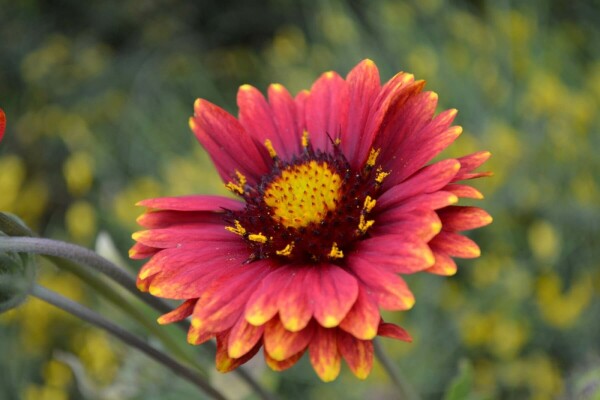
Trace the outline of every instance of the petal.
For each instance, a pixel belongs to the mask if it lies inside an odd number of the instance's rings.
[[[345,117],[348,111],[348,88],[346,82],[336,73],[331,71],[323,74],[313,85],[306,102],[306,123],[310,138],[310,142],[315,150],[330,151],[332,148],[332,141],[340,136],[342,126],[341,124]]]
[[[445,230],[456,231],[463,231],[478,228],[490,224],[493,219],[487,212],[480,208],[464,206],[449,206],[437,211],[442,221]]]
[[[216,369],[220,372],[224,373],[232,371],[252,358],[257,353],[261,346],[260,341],[248,352],[243,356],[239,358],[233,358],[228,355],[228,346],[229,332],[220,334],[217,334]]]
[[[304,351],[311,340],[313,336],[315,324],[311,324],[301,331],[293,332],[286,330],[278,318],[274,318],[265,325],[264,336],[264,340],[265,350],[272,359],[279,361],[285,360],[300,352]]]
[[[191,315],[195,305],[198,299],[194,298],[185,301],[179,306],[172,311],[161,316],[157,320],[159,324],[167,324],[185,319]]]
[[[453,184],[449,184],[444,187],[443,190],[451,192],[458,197],[464,198],[479,199],[483,199],[484,197],[482,193],[478,190],[472,187],[467,185]]]
[[[378,328],[381,318],[377,304],[370,298],[365,289],[359,286],[359,293],[357,299],[353,306],[344,319],[340,324],[340,328],[359,339],[368,340],[373,339],[377,334]]]
[[[447,159],[425,167],[406,180],[392,187],[383,193],[377,201],[376,208],[386,208],[396,204],[400,204],[405,200],[424,193],[433,193],[441,189],[451,181],[458,171],[460,167],[460,163],[456,160],[452,159]]]
[[[182,248],[186,245],[191,244],[197,245],[202,243],[219,242],[241,242],[240,237],[226,230],[223,225],[205,224],[190,224],[170,228],[154,229],[136,232],[131,236],[134,240],[147,246],[157,248]]]
[[[296,106],[297,126],[298,131],[302,133],[307,129],[306,120],[306,105],[310,92],[307,90],[301,90],[296,96],[294,100]]]
[[[205,100],[197,99],[194,105],[194,116],[189,119],[190,127],[200,142],[209,154],[223,180],[228,183],[236,178],[236,170],[243,174],[248,179],[249,183],[258,183],[263,175],[267,174],[270,169],[264,157],[266,150],[258,146],[251,136],[246,132],[237,120],[223,109]]]
[[[442,228],[442,223],[436,212],[432,210],[422,209],[417,209],[406,212],[401,208],[391,208],[383,212],[378,215],[372,231],[374,238],[380,235],[393,235],[391,234],[413,237],[422,241],[427,242],[439,233]]]
[[[361,282],[366,286],[367,290],[374,300],[376,300],[380,307],[389,310],[405,310],[409,309],[413,306],[415,301],[413,295],[402,278],[360,257],[354,255],[348,259],[348,266]]]
[[[377,264],[379,267],[387,269],[389,272],[407,274],[418,272],[431,267],[435,261],[433,254],[426,242],[413,235],[379,235],[362,241],[357,245],[356,254],[373,264]]]
[[[313,316],[314,300],[309,297],[306,288],[307,277],[310,267],[304,266],[299,266],[285,287],[281,287],[281,291],[278,297],[277,305],[279,310],[279,316],[282,323],[285,328],[290,331],[296,332],[305,328]]]
[[[222,210],[218,212],[208,211],[184,211],[162,210],[157,210],[153,211],[148,211],[138,217],[136,221],[139,225],[145,228],[164,228],[192,224],[218,224],[222,227],[224,224]]]
[[[492,154],[488,151],[481,151],[465,156],[458,159],[461,164],[461,168],[454,180],[457,181],[466,179],[470,179],[474,175],[478,174],[470,174],[472,171],[480,166],[486,161],[487,161]],[[488,173],[482,173],[485,174],[490,174]]]
[[[157,253],[159,249],[152,247],[147,246],[139,243],[135,243],[130,249],[128,254],[130,259],[144,259],[152,256]]]
[[[433,266],[426,270],[426,272],[437,275],[446,276],[451,276],[457,273],[457,266],[453,259],[445,253],[438,251],[437,252],[434,246],[432,249],[435,258],[435,262]]]
[[[372,114],[380,110],[373,107],[376,98],[380,90],[380,81],[379,72],[374,62],[367,59],[360,63],[350,71],[347,77],[349,108],[352,112],[345,113],[347,117],[342,121],[341,138],[341,148],[347,159],[354,168],[359,169],[367,156],[378,125],[373,126],[367,131],[367,121]]]
[[[435,237],[429,244],[438,251],[443,252],[451,256],[461,258],[476,258],[480,256],[481,252],[477,244],[472,240],[462,235],[452,232],[443,231]]]
[[[258,342],[261,338],[264,330],[264,326],[257,327],[248,323],[242,316],[232,328],[228,340],[228,355],[232,358],[240,358],[252,349]]]
[[[269,100],[281,145],[280,150],[276,149],[281,158],[285,160],[291,160],[294,154],[301,154],[301,140],[303,128],[300,126],[296,104],[294,100],[287,90],[281,85],[277,84],[269,85],[268,94]]]
[[[305,289],[310,293],[314,308],[314,317],[323,327],[330,328],[338,325],[346,315],[356,300],[358,295],[358,283],[356,279],[341,268],[335,265],[329,264],[322,264],[310,268],[305,283]]]
[[[6,116],[3,110],[0,107],[0,142],[2,139],[5,131],[6,125]]]
[[[353,373],[356,377],[363,380],[367,378],[371,370],[373,365],[374,351],[372,341],[368,340],[359,340],[352,336],[341,331],[338,331],[338,347],[339,351]]]
[[[202,344],[215,337],[216,333],[212,332],[208,332],[198,327],[191,325],[188,331],[187,339],[188,343],[194,345],[198,345]]]
[[[265,350],[264,352],[265,360],[267,365],[273,370],[279,372],[287,369],[295,365],[298,360],[303,356],[305,350],[304,350],[282,361],[278,361],[269,356],[269,355]]]
[[[285,289],[290,281],[294,278],[294,271],[292,266],[280,266],[282,267],[276,268],[265,277],[247,301],[245,309],[245,317],[248,322],[253,325],[258,326],[262,325],[273,318],[277,314],[278,308],[278,297],[280,293],[285,293]]]
[[[379,327],[378,336],[382,336],[399,340],[407,342],[412,342],[412,339],[408,332],[399,326],[395,325],[396,324],[382,322]]]
[[[318,327],[315,332],[314,336],[309,345],[309,357],[312,365],[315,371],[321,380],[325,382],[329,382],[335,380],[339,374],[341,366],[341,358],[337,346],[337,330]]]
[[[144,206],[153,209],[181,211],[212,211],[223,212],[223,208],[234,210],[240,210],[244,208],[244,203],[237,200],[222,196],[202,195],[189,195],[191,196],[168,197],[148,199],[140,201],[135,205]]]

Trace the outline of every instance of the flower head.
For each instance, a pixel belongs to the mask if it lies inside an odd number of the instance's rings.
[[[457,270],[453,257],[466,258],[479,257],[479,247],[459,232],[489,224],[492,218],[480,208],[454,206],[460,197],[483,198],[475,188],[458,182],[488,174],[472,172],[489,157],[488,151],[427,164],[458,137],[462,128],[451,125],[457,111],[451,109],[436,116],[437,94],[423,91],[424,82],[401,72],[382,85],[374,62],[366,60],[357,65],[344,79],[334,72],[324,73],[309,90],[292,97],[279,83],[269,86],[267,99],[254,87],[243,84],[238,93],[239,118],[200,98],[196,101],[190,127],[211,157],[226,186],[239,200],[216,196],[169,197],[140,201],[149,210],[137,220],[146,230],[133,234],[137,243],[131,248],[131,258],[151,258],[139,272],[138,287],[160,297],[185,300],[176,310],[159,318],[159,323],[168,323],[192,316],[188,339],[193,345],[217,337],[217,369],[228,372],[250,359],[262,346],[268,366],[281,371],[293,365],[307,350],[314,369],[324,382],[337,378],[343,357],[356,377],[365,378],[371,369],[373,357],[372,339],[378,335],[408,341],[412,340],[403,328],[383,321],[379,310],[408,310],[416,300],[401,276],[421,271],[450,276]]]

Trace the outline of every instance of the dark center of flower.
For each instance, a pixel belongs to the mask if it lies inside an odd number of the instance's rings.
[[[237,171],[237,180],[227,184],[227,188],[243,197],[246,203],[245,209],[241,211],[226,210],[225,219],[228,225],[226,229],[243,237],[253,252],[248,261],[273,257],[285,258],[289,261],[307,262],[334,261],[344,257],[344,251],[349,250],[354,242],[364,237],[375,221],[368,216],[375,205],[382,181],[389,174],[374,166],[379,152],[372,150],[364,166],[358,171],[353,170],[339,148],[339,140],[335,143],[333,152],[314,151],[305,134],[303,141],[304,152],[285,162],[278,158],[269,140],[265,144],[274,161],[272,170],[258,185],[249,185],[243,175]]]

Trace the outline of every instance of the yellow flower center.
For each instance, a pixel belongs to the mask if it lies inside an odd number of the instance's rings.
[[[342,180],[340,176],[329,167],[328,162],[312,160],[302,164],[288,166],[281,174],[270,183],[264,192],[264,201],[273,211],[272,218],[286,227],[300,228],[305,227],[312,223],[318,223],[324,220],[328,212],[335,210],[340,199]]]

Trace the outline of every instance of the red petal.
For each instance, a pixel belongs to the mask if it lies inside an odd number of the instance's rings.
[[[457,181],[472,178],[474,174],[470,174],[472,171],[482,165],[492,154],[488,151],[481,151],[465,156],[458,159],[461,164],[461,168],[457,175],[453,181]],[[481,173],[485,176],[490,173]]]
[[[437,275],[448,276],[454,275],[457,271],[457,265],[451,257],[444,253],[439,251],[435,251],[435,247],[432,248],[434,254],[435,260],[434,265],[430,268],[426,270],[426,272]]]
[[[403,341],[408,342],[412,342],[412,339],[408,332],[399,326],[395,325],[396,324],[382,322],[379,327],[378,336],[382,336]]]
[[[445,230],[456,231],[463,231],[478,228],[490,224],[492,221],[492,217],[484,210],[476,207],[456,206],[449,206],[437,211],[442,221]]]
[[[428,245],[417,237],[404,234],[402,235],[378,235],[360,242],[357,246],[356,254],[363,258],[371,263],[387,269],[391,272],[396,273],[408,274],[418,272],[431,267],[435,261],[433,254]]]
[[[278,361],[269,356],[269,355],[265,350],[264,352],[265,360],[267,365],[273,370],[278,372],[283,371],[295,365],[298,360],[303,356],[305,350],[304,350],[282,361]]]
[[[232,358],[238,358],[244,355],[252,349],[258,342],[261,338],[264,330],[264,326],[257,327],[248,323],[242,316],[231,329],[228,341],[228,355]]]
[[[240,210],[244,208],[244,203],[237,200],[221,196],[201,195],[189,195],[191,196],[168,197],[148,199],[140,201],[135,205],[142,206],[154,209],[182,211],[213,211],[222,213],[224,208],[232,210]]]
[[[387,192],[378,198],[376,208],[377,212],[381,212],[395,206],[399,211],[401,210],[407,212],[417,209],[424,209],[435,210],[454,204],[458,201],[458,197],[451,192],[439,191],[438,192],[422,194],[409,198],[403,200],[397,201],[395,197],[391,195],[387,195]]]
[[[369,296],[363,288],[359,286],[359,294],[355,303],[344,319],[340,324],[340,328],[351,334],[358,339],[369,340],[376,336],[381,317],[377,305]]]
[[[372,341],[359,340],[352,336],[341,331],[338,331],[338,347],[339,351],[353,373],[356,377],[363,380],[367,378],[372,368],[374,352]]]
[[[328,328],[337,326],[346,315],[356,300],[358,295],[358,283],[356,279],[341,268],[331,264],[321,264],[310,268],[305,282],[306,286],[305,289],[310,293],[314,308],[314,317],[321,325]]]
[[[308,90],[303,90],[297,94],[294,100],[295,101],[297,113],[296,112],[297,120],[297,128],[299,132],[303,133],[307,129],[306,118],[306,103],[310,93]]]
[[[481,252],[477,244],[467,237],[454,232],[443,231],[433,239],[430,243],[432,247],[451,256],[461,258],[476,258],[480,256]]]
[[[136,221],[141,226],[145,228],[165,228],[175,226],[194,224],[217,224],[223,227],[223,216],[221,212],[205,211],[188,211],[158,210],[156,211],[148,211],[138,217]],[[244,202],[239,204],[243,206]]]
[[[378,110],[374,106],[375,99],[380,90],[380,79],[378,70],[375,64],[370,60],[364,60],[349,72],[347,79],[349,94],[348,96],[350,112],[346,113],[347,118],[342,121],[341,134],[341,148],[347,159],[355,169],[360,169],[370,149],[375,134],[379,126],[377,125],[367,131],[367,122],[370,116]]]
[[[422,209],[416,209],[407,212],[401,208],[391,208],[379,214],[376,219],[377,222],[373,228],[373,238],[380,234],[390,235],[391,234],[400,235],[417,238],[425,242],[429,241],[440,232],[442,225],[441,221],[436,212],[432,210]]]
[[[245,317],[248,322],[255,326],[259,326],[264,324],[275,316],[278,310],[278,297],[280,293],[285,293],[285,289],[294,277],[293,267],[289,266],[281,266],[270,272],[262,281],[254,292],[247,301],[245,309]]]
[[[290,160],[296,154],[300,154],[301,150],[301,145],[302,129],[300,126],[296,104],[287,90],[282,85],[274,84],[269,86],[268,92],[269,102],[273,113],[273,117],[277,128],[279,140],[281,141],[281,150],[278,150],[278,155],[285,160]]]
[[[6,124],[6,116],[3,110],[0,107],[0,141],[1,141],[5,132]]]
[[[219,242],[241,242],[240,237],[226,230],[223,225],[205,224],[199,224],[195,225],[189,224],[171,228],[155,229],[136,232],[131,237],[138,242],[150,247],[159,248],[179,248],[183,250],[187,245],[197,246],[204,243]]]
[[[339,374],[341,365],[341,358],[337,346],[337,330],[318,327],[312,340],[309,345],[309,354],[311,363],[315,371],[322,381],[327,382],[335,380]]]
[[[367,288],[367,292],[377,301],[380,307],[389,310],[406,310],[411,308],[415,302],[413,294],[411,293],[403,279],[396,275],[360,257],[353,255],[348,261],[348,265],[351,269]]]
[[[208,332],[200,327],[196,327],[191,325],[188,331],[187,340],[189,344],[195,345],[199,345],[206,342],[214,337],[215,337],[216,333],[212,332]]]
[[[236,169],[243,174],[251,184],[259,182],[261,178],[269,172],[270,167],[266,162],[264,156],[266,150],[258,146],[251,136],[246,132],[237,120],[223,109],[205,100],[199,99],[194,103],[194,116],[189,121],[190,127],[209,154],[223,180],[227,182],[236,179]]]
[[[313,336],[315,324],[311,324],[301,331],[295,332],[291,332],[285,329],[279,319],[275,317],[265,325],[264,340],[265,350],[271,358],[278,361],[282,361],[287,359],[298,353],[303,352],[306,348]]]
[[[445,186],[443,190],[449,191],[457,196],[462,198],[483,199],[484,197],[482,193],[478,190],[472,187],[467,185],[454,184],[450,184]]]
[[[292,277],[287,286],[280,288],[280,292],[277,303],[279,311],[279,318],[286,329],[294,332],[299,331],[305,328],[313,316],[314,303],[314,299],[310,298],[307,293],[307,276],[310,270],[310,266],[299,266],[295,270]]]
[[[218,334],[217,337],[216,367],[219,372],[225,373],[232,371],[252,358],[257,353],[261,346],[260,342],[255,345],[252,349],[243,356],[239,358],[231,358],[228,353],[227,345],[228,345],[229,332]]]
[[[165,314],[158,318],[158,324],[166,324],[182,320],[186,318],[191,315],[195,305],[198,299],[194,298],[185,301],[179,306],[169,313]]]
[[[332,148],[332,141],[340,136],[342,126],[341,125],[348,111],[348,89],[347,84],[336,72],[328,72],[323,74],[313,85],[306,103],[306,123],[309,134],[311,144],[315,150],[330,151]]]
[[[129,257],[132,259],[144,259],[152,256],[157,253],[159,249],[152,247],[146,246],[139,243],[135,243],[129,251]]]

